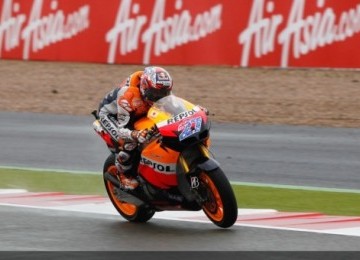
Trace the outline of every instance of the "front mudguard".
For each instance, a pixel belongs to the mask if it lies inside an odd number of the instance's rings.
[[[208,171],[212,171],[220,167],[220,165],[216,160],[212,158],[208,158],[208,160],[203,163],[197,165],[197,168],[201,169],[199,170]]]
[[[185,150],[180,154],[177,162],[176,171],[178,184],[178,188],[182,195],[190,202],[196,200],[196,197],[192,190],[195,187],[191,187],[191,181],[189,180],[190,176],[196,176],[198,172],[204,171],[209,172],[217,169],[221,165],[213,158],[212,158],[207,148],[203,145],[191,147]]]

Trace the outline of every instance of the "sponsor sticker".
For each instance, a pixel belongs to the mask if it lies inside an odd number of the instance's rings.
[[[176,164],[174,163],[163,163],[151,160],[151,159],[145,157],[141,157],[140,162],[140,164],[146,165],[153,168],[155,171],[166,174],[174,174],[176,171]]]
[[[195,114],[196,113],[195,109],[193,109],[191,110],[182,112],[171,118],[167,120],[167,124],[172,124],[177,122],[183,119],[191,116]]]

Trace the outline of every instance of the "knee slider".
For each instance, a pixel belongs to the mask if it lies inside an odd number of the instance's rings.
[[[135,142],[128,142],[124,144],[124,149],[128,151],[132,151],[137,147],[137,143]]]

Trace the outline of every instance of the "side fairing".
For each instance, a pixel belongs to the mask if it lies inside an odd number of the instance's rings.
[[[141,155],[139,167],[139,174],[144,178],[150,183],[158,188],[167,189],[172,187],[177,186],[176,168],[176,164],[178,159],[179,153],[168,148],[162,147],[161,143],[156,140],[154,140],[145,147],[142,152]]]

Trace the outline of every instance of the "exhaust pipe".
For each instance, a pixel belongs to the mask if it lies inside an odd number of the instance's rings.
[[[108,172],[105,172],[104,175],[105,180],[109,181],[117,188],[116,191],[116,195],[119,200],[124,202],[133,204],[137,206],[141,206],[145,204],[145,202],[133,195],[121,189],[121,185],[118,179]]]

